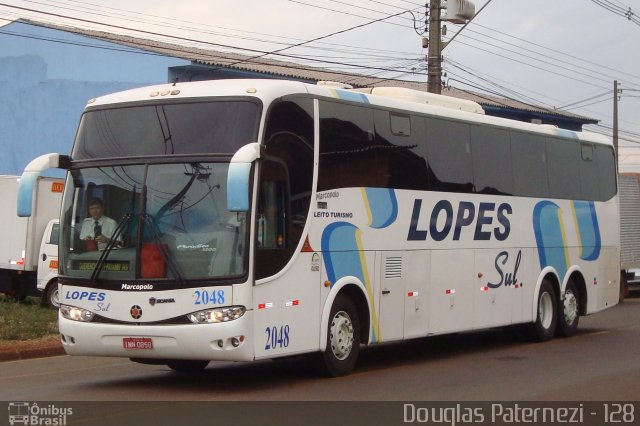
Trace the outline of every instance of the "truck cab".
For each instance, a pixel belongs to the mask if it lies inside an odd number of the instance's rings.
[[[44,232],[40,247],[40,254],[37,271],[37,290],[42,293],[42,302],[53,308],[59,308],[58,275],[58,247],[60,231],[59,219],[52,219],[47,225]]]

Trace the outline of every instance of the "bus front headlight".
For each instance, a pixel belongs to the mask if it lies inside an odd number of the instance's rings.
[[[94,318],[94,313],[90,311],[81,308],[65,305],[60,305],[60,312],[64,318],[71,320],[85,322],[89,322]]]
[[[232,306],[230,307],[219,308],[200,311],[189,314],[188,317],[190,321],[196,324],[202,324],[228,322],[237,319],[243,316],[246,311],[245,306]]]

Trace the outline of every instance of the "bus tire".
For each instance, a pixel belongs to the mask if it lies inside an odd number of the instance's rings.
[[[629,296],[629,290],[627,278],[627,271],[625,270],[621,270],[620,273],[620,281],[619,298],[618,303],[623,303],[624,299]]]
[[[57,279],[53,279],[47,286],[43,298],[43,302],[49,307],[53,309],[59,309],[60,304],[59,297],[59,290],[58,283]]]
[[[533,340],[540,342],[547,341],[553,338],[556,330],[558,305],[557,298],[553,286],[549,281],[545,279],[540,288],[538,297],[536,321],[531,326],[531,333]]]
[[[569,281],[566,287],[564,297],[559,304],[559,313],[557,323],[557,333],[559,336],[568,337],[573,336],[577,332],[580,313],[580,296],[573,281]]]
[[[209,363],[209,361],[203,360],[175,360],[167,364],[169,368],[177,372],[184,373],[192,373],[199,372],[205,369]]]
[[[327,345],[325,350],[322,354],[322,369],[325,374],[332,377],[343,376],[351,373],[355,366],[359,354],[360,340],[360,323],[357,311],[352,301],[344,293],[340,293],[336,298],[332,306],[328,320],[327,337]]]

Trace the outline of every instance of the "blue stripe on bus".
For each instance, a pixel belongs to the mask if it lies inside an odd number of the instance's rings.
[[[373,286],[367,270],[364,248],[361,244],[360,237],[361,230],[348,222],[336,222],[327,226],[323,232],[321,240],[321,248],[328,279],[332,287],[341,278],[347,276],[355,277],[363,283],[369,296],[370,310],[372,319],[371,328],[370,343],[378,342],[380,338],[377,311],[373,305],[374,301]]]
[[[578,134],[574,131],[569,130],[565,129],[557,128],[555,130],[557,135],[563,137],[573,139],[578,139]]]
[[[370,213],[370,217],[371,223],[368,225],[373,228],[380,229],[385,228],[394,223],[397,218],[398,210],[398,205],[394,189],[378,188],[365,188],[366,199],[365,202],[368,203],[368,210]]]
[[[561,280],[563,279],[568,267],[568,262],[566,248],[566,241],[560,216],[562,212],[558,205],[550,201],[542,201],[535,205],[533,216],[533,224],[537,245],[541,269],[551,265],[557,272]]]
[[[355,276],[364,283],[365,281],[360,260],[359,249],[356,237],[357,227],[347,222],[336,222],[327,226],[322,234],[321,247],[329,281],[333,284],[340,278],[344,276]]]
[[[335,92],[339,99],[349,101],[362,103],[369,104],[368,98],[365,94],[357,92],[348,91],[337,89],[336,88]]]
[[[597,216],[594,202],[590,201],[574,201],[574,207],[577,230],[582,244],[582,248],[581,259],[588,261],[592,261],[598,259],[601,251],[601,238]]]

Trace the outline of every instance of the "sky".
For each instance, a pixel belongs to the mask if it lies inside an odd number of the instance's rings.
[[[446,84],[459,89],[490,93],[549,108],[558,108],[599,120],[599,126],[587,126],[586,130],[611,135],[613,122],[613,81],[619,81],[619,114],[621,171],[640,170],[640,0],[490,0],[486,6],[443,52]],[[182,2],[163,0],[36,0],[0,0],[0,19],[15,19],[21,17],[113,32],[128,32],[118,26],[155,33],[131,33],[137,36],[250,54],[279,51],[267,57],[349,72],[415,81],[426,81],[426,50],[422,48],[425,14],[424,2],[413,0],[192,0]],[[460,29],[460,25],[447,23],[446,41]],[[472,0],[477,12],[488,0]],[[631,19],[621,15],[632,11]]]

